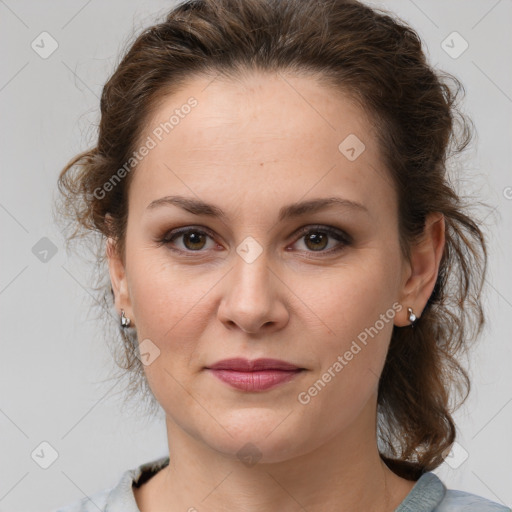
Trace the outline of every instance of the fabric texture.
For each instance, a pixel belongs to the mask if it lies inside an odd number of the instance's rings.
[[[433,472],[427,472],[420,477],[414,486],[395,512],[512,512],[511,508],[494,502],[473,494],[456,490],[448,490],[441,480]],[[113,488],[100,490],[89,497],[84,498],[76,502],[58,509],[53,512],[139,512],[131,486],[140,486],[160,470],[169,464],[169,457],[165,456],[124,472],[119,481]]]

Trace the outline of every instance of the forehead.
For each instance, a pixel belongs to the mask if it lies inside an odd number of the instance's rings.
[[[228,191],[235,191],[249,202],[251,196],[266,191],[278,189],[291,200],[297,200],[311,191],[314,197],[337,190],[350,200],[371,194],[373,201],[389,200],[391,183],[383,168],[371,122],[360,108],[347,96],[318,82],[312,77],[283,74],[253,73],[236,80],[204,76],[192,78],[179,91],[165,97],[158,104],[140,138],[142,144],[150,139],[153,146],[138,166],[130,191],[130,200],[145,206],[163,193],[186,192],[211,199],[219,195],[226,203]],[[384,189],[380,198],[376,185]]]

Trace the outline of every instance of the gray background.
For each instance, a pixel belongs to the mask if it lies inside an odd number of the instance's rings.
[[[13,512],[50,510],[116,483],[124,470],[168,453],[163,418],[150,423],[135,412],[122,411],[118,394],[123,385],[105,380],[113,363],[102,336],[101,327],[90,313],[89,268],[72,253],[66,254],[62,237],[51,216],[58,173],[73,155],[89,147],[93,140],[102,86],[117,62],[119,53],[131,36],[159,18],[173,3],[156,0],[47,2],[0,0],[2,67],[0,72],[1,156],[0,221],[2,232],[0,278],[0,297],[2,337],[0,364],[0,510]],[[512,397],[511,358],[512,272],[510,268],[512,249],[512,175],[511,170],[512,100],[511,43],[512,1],[441,0],[429,1],[395,0],[372,4],[390,8],[416,29],[427,46],[427,53],[433,65],[458,75],[468,90],[464,108],[474,120],[479,137],[465,157],[465,187],[492,206],[484,222],[490,231],[490,263],[484,300],[489,322],[469,364],[474,388],[467,402],[456,414],[461,449],[435,471],[450,488],[465,490],[512,506]],[[454,59],[441,47],[444,40],[455,30],[470,44],[463,54]],[[44,60],[30,45],[45,30],[59,43],[55,52]],[[58,459],[44,470],[30,456],[46,440],[58,453]],[[40,249],[45,236],[55,245],[56,253],[44,256]],[[453,52],[460,48],[461,41],[455,40]]]

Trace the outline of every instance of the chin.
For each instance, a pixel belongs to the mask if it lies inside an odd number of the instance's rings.
[[[266,420],[262,420],[259,410],[259,421],[251,415],[244,422],[240,417],[235,425],[218,420],[226,429],[220,428],[209,430],[207,434],[202,436],[203,441],[213,449],[231,460],[237,460],[249,468],[258,463],[277,463],[292,459],[311,450],[312,440],[303,434],[299,427],[290,429],[291,423],[283,420],[288,413],[277,415],[268,415]]]

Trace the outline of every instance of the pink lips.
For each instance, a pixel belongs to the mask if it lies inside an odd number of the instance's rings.
[[[251,361],[241,358],[235,358],[221,361],[207,368],[216,377],[235,388],[245,391],[262,391],[276,386],[292,379],[305,369],[283,361],[274,359],[259,359]]]

